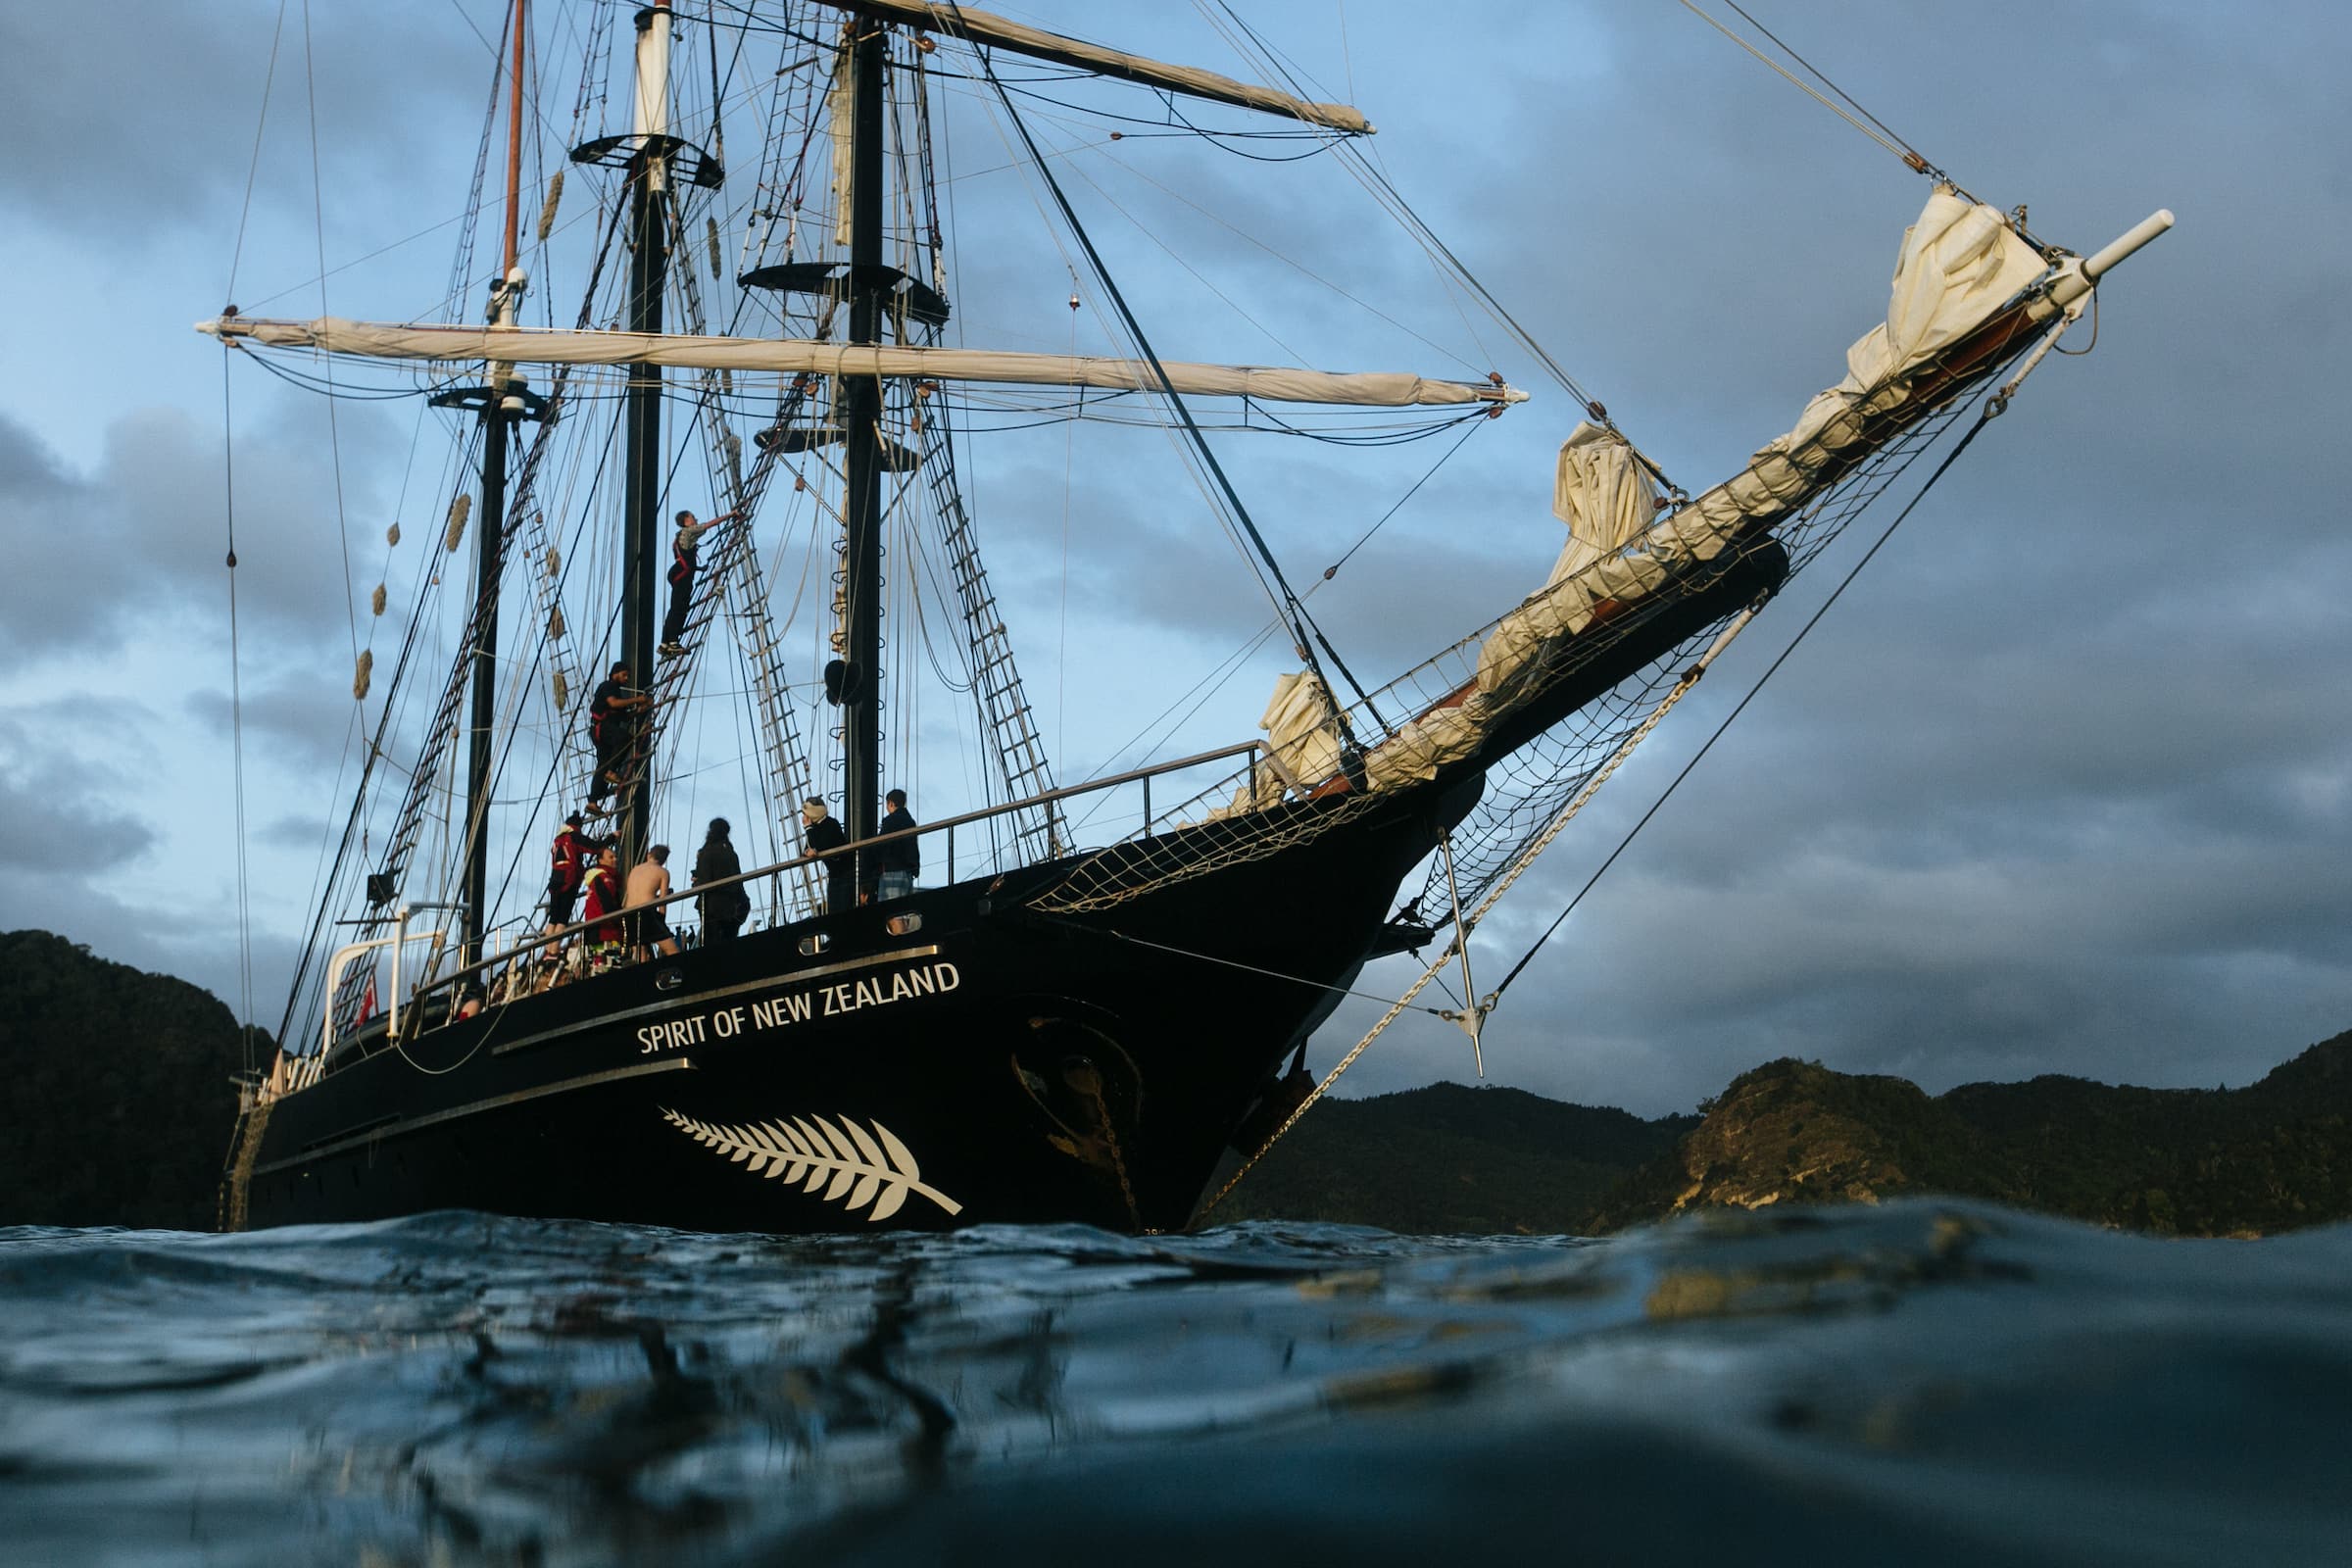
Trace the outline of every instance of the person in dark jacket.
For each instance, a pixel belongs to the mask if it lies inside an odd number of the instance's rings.
[[[804,802],[803,810],[805,853],[823,856],[847,843],[847,831],[839,821],[831,817],[823,799],[812,797]],[[840,913],[856,906],[851,858],[834,854],[822,861],[828,882],[824,912]]]
[[[702,894],[698,902],[704,929],[703,942],[708,945],[734,940],[751,911],[751,900],[742,882],[732,882]],[[741,875],[740,861],[731,843],[729,823],[723,817],[710,820],[705,842],[698,853],[693,869],[693,884],[697,887]]]
[[[597,686],[588,705],[588,726],[596,754],[595,771],[589,795],[588,813],[601,815],[606,795],[625,785],[635,776],[638,745],[645,710],[653,702],[652,694],[635,690],[631,685],[632,670],[624,661],[612,665],[608,678]]]
[[[906,896],[912,891],[919,866],[919,850],[916,837],[909,831],[917,825],[907,808],[907,798],[905,790],[893,789],[884,797],[889,809],[876,830],[879,836],[906,831],[908,836],[880,845],[871,858],[879,862],[878,900],[888,900]]]

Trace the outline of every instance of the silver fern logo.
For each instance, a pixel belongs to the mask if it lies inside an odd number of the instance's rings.
[[[876,1223],[898,1212],[910,1193],[922,1195],[952,1216],[960,1212],[962,1204],[921,1181],[918,1163],[903,1142],[878,1121],[870,1121],[870,1134],[853,1118],[800,1117],[737,1126],[715,1126],[664,1107],[663,1118],[706,1147],[726,1154],[752,1172],[802,1185],[803,1191],[839,1202],[853,1212],[871,1204],[866,1219]]]

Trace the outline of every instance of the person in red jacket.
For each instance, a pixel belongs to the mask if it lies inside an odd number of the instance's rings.
[[[587,938],[592,950],[617,946],[622,940],[623,890],[617,866],[617,852],[609,842],[600,851],[585,874],[583,885],[586,899],[583,918],[590,923]]]
[[[545,933],[551,935],[572,923],[575,904],[590,862],[602,841],[584,831],[584,814],[576,811],[567,816],[551,845],[551,871],[547,894],[548,920]]]

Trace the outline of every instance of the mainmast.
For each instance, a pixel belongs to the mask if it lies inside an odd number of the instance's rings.
[[[881,383],[878,377],[857,376],[842,379],[842,417],[847,429],[847,466],[844,640],[841,655],[845,664],[833,686],[844,708],[844,825],[853,843],[872,836],[879,822],[881,658]],[[852,56],[851,343],[877,344],[883,319],[883,92],[889,35],[885,25],[864,16],[854,16]]]
[[[631,257],[627,316],[629,330],[651,334],[662,332],[666,272],[671,138],[668,134],[668,68],[671,22],[668,0],[660,0],[635,15],[637,34],[631,174]],[[660,368],[638,367],[631,373],[625,400],[624,527],[620,660],[628,664],[635,690],[653,690],[662,494],[661,404],[664,380]],[[650,755],[631,773],[616,802],[622,866],[634,866],[646,847],[652,790]],[[651,716],[640,711],[636,728],[643,746],[652,734]]]
[[[668,0],[659,0],[637,12],[631,131],[584,142],[568,155],[574,164],[625,170],[631,199],[626,237],[631,253],[625,316],[628,331],[657,339],[662,330],[668,246],[679,183],[714,189],[724,180],[719,162],[670,131],[668,75],[672,21]],[[656,603],[662,561],[664,458],[660,428],[664,372],[657,364],[634,365],[623,399],[624,469],[621,490],[623,520],[620,644],[614,662],[628,664],[633,692],[650,693],[655,686]],[[650,746],[618,793],[613,807],[624,863],[634,863],[647,845],[652,792]],[[650,713],[633,714],[642,743],[655,733]]]

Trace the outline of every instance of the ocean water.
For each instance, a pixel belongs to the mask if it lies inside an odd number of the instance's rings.
[[[1442,1564],[1472,1551],[1513,1562],[2312,1563],[2352,1561],[2352,1226],[2257,1242],[2154,1242],[1965,1202],[1694,1219],[1607,1240],[1400,1237],[1360,1228],[1250,1224],[1183,1238],[1123,1238],[1080,1228],[982,1228],[952,1235],[783,1240],[452,1214],[235,1236],[0,1229],[0,1562],[42,1563],[610,1563]]]

